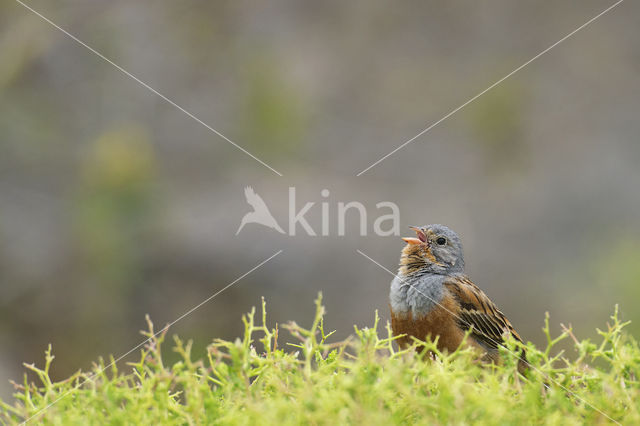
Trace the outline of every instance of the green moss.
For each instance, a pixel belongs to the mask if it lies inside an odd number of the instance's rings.
[[[415,345],[433,351],[437,360],[417,356],[413,349],[400,351],[395,348],[388,325],[381,331],[377,315],[372,328],[357,329],[348,341],[330,343],[323,326],[324,311],[320,298],[316,301],[317,313],[309,330],[294,323],[283,326],[295,341],[282,345],[281,329],[267,327],[264,301],[261,322],[256,325],[255,310],[243,317],[245,329],[244,336],[232,342],[217,339],[209,346],[207,359],[192,360],[191,342],[185,343],[175,336],[173,348],[182,360],[166,366],[161,355],[166,333],[155,333],[149,320],[148,341],[138,361],[119,371],[112,362],[99,361],[90,373],[79,372],[64,381],[52,383],[48,373],[53,357],[48,348],[43,368],[26,365],[38,378],[39,383],[16,384],[16,401],[12,404],[2,403],[2,420],[10,424],[28,420],[52,424],[344,424],[561,424],[610,423],[611,419],[628,424],[640,423],[639,395],[640,351],[635,340],[624,332],[616,311],[605,331],[599,331],[601,342],[578,341],[568,329],[556,338],[551,338],[547,317],[544,330],[548,338],[548,346],[541,351],[529,344],[526,352],[532,366],[525,378],[517,374],[516,359],[509,352],[517,349],[514,341],[504,351],[505,362],[494,367],[478,363],[479,354],[464,348],[451,354],[439,354],[434,343],[416,341]],[[573,339],[577,359],[571,361],[553,349],[562,339]]]

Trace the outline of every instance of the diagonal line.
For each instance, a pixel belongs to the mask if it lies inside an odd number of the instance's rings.
[[[77,389],[85,383],[106,370],[160,334],[164,332],[170,327],[187,316],[189,315],[224,291],[238,282],[283,252],[283,250],[279,250],[271,256],[254,267],[227,285],[198,304],[164,327],[156,333],[143,341],[98,371],[88,376],[84,381],[80,382],[71,389],[65,392],[53,401],[33,414],[20,424],[24,425],[31,420],[67,396],[71,392]]]
[[[278,175],[283,176],[281,173],[236,143],[190,112],[155,89],[134,75],[105,56],[101,53],[84,42],[20,0],[14,0],[19,4],[33,13],[66,35],[70,38],[96,55],[159,97],[188,116],[192,119],[234,146],[241,151],[272,171]]]
[[[388,269],[387,268],[358,249],[356,249],[357,252],[390,274],[403,282],[403,284],[411,287],[423,296],[449,313],[456,319],[461,320],[461,318],[452,311],[431,297],[425,294],[416,287]],[[619,425],[621,424],[603,411],[568,389],[550,377],[547,377],[547,379],[589,407],[606,417],[613,422]],[[512,351],[493,339],[489,336],[485,336],[494,343],[503,347],[507,352],[520,359],[520,355]],[[544,376],[548,376],[536,367],[532,365],[527,361],[523,360],[529,368],[531,368]]]
[[[515,74],[522,69],[548,52],[586,27],[605,14],[610,11],[625,0],[619,0],[565,36],[542,51],[479,93],[448,113],[413,137],[406,141],[396,148],[357,174],[356,176],[360,176],[387,158],[414,141],[459,111]]]

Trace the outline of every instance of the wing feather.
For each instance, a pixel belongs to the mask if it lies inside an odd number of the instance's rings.
[[[497,348],[497,345],[504,343],[504,334],[509,333],[517,340],[522,342],[520,337],[506,317],[486,295],[485,293],[466,277],[461,276],[449,279],[444,284],[454,297],[460,306],[459,317],[459,324],[465,331],[473,326],[472,336],[486,345],[492,348]]]

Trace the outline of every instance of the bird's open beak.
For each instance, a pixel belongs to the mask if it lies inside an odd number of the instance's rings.
[[[406,243],[411,244],[423,244],[427,242],[427,237],[425,233],[418,227],[413,226],[409,226],[409,228],[416,232],[416,234],[417,238],[407,237],[402,238]]]

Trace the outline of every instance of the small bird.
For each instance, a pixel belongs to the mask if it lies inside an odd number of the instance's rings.
[[[434,224],[420,227],[409,227],[416,232],[416,238],[402,238],[407,244],[402,250],[399,272],[392,282],[390,290],[390,304],[393,335],[406,335],[398,339],[398,344],[402,347],[408,346],[412,341],[410,335],[422,340],[429,336],[433,339],[438,336],[438,349],[451,352],[456,350],[460,345],[466,332],[471,328],[471,333],[466,342],[486,352],[485,358],[493,363],[499,361],[498,346],[504,344],[504,335],[511,334],[517,341],[523,342],[506,317],[486,295],[464,273],[464,260],[461,240],[455,232],[443,225]],[[524,352],[521,355],[518,367],[521,373],[526,370]]]
[[[283,234],[286,232],[281,228],[272,215],[263,199],[254,191],[252,187],[248,186],[245,189],[245,195],[247,203],[253,207],[254,211],[248,213],[242,218],[241,223],[236,233],[237,236],[247,223],[257,223],[274,229]]]

